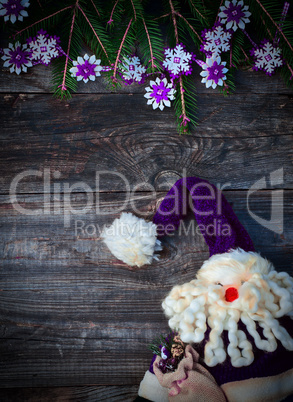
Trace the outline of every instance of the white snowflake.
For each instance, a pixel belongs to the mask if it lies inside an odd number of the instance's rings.
[[[205,32],[203,36],[205,42],[201,49],[203,51],[207,54],[209,55],[213,55],[218,56],[221,52],[225,52],[230,50],[230,41],[232,36],[230,32],[224,30],[222,26],[217,26],[212,29]]]
[[[40,31],[36,37],[28,42],[29,46],[32,51],[32,60],[40,63],[48,65],[52,59],[58,57],[59,53],[57,39],[47,35],[44,31]]]
[[[168,48],[165,51],[165,59],[163,63],[164,68],[170,72],[171,78],[178,78],[182,73],[187,75],[191,73],[192,69],[191,68],[191,64],[193,56],[192,53],[186,52],[182,44],[178,44],[174,49]]]
[[[133,81],[140,82],[143,78],[143,76],[146,72],[146,68],[141,64],[140,59],[136,56],[130,57],[132,56],[127,56],[129,57],[123,57],[123,62],[119,65],[119,69],[120,69],[122,73],[123,79],[129,83],[135,82]]]
[[[281,49],[273,46],[273,44],[268,41],[264,41],[259,49],[253,49],[252,53],[255,58],[255,63],[254,65],[256,69],[265,70],[266,74],[270,75],[274,72],[276,68],[283,65],[283,60],[281,54]]]

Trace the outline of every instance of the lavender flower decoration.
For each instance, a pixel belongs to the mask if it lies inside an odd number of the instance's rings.
[[[257,71],[258,70],[262,70],[266,72],[266,74],[271,76],[275,71],[276,68],[281,66],[284,64],[284,60],[282,59],[281,50],[280,48],[275,46],[266,39],[261,43],[260,48],[253,48],[250,52],[254,59],[254,64],[253,69]]]
[[[20,45],[20,42],[16,42],[14,47],[12,43],[10,43],[8,48],[3,49],[4,53],[1,59],[5,60],[4,67],[10,67],[10,73],[17,72],[15,73],[19,75],[21,71],[27,72],[27,68],[32,66],[31,57],[31,51],[27,49],[27,44]]]
[[[27,11],[24,9],[30,5],[29,1],[25,0],[0,0],[0,16],[4,16],[4,21],[8,21],[10,19],[11,22],[15,24],[16,20],[23,21],[23,17],[27,17],[28,15]]]
[[[77,61],[73,61],[73,67],[69,71],[71,72],[71,76],[77,78],[77,82],[83,80],[86,84],[89,80],[94,81],[95,81],[96,76],[101,76],[100,71],[103,69],[101,65],[100,67],[101,60],[96,58],[93,54],[90,58],[86,53],[83,58],[79,56],[77,59]]]
[[[32,51],[32,58],[33,64],[44,64],[48,65],[53,59],[62,55],[60,51],[60,38],[56,36],[50,36],[43,30],[39,30],[36,37],[27,39],[27,43]]]
[[[226,1],[224,6],[219,7],[221,11],[218,15],[222,24],[226,24],[226,28],[227,30],[231,28],[235,31],[239,28],[244,30],[245,24],[250,22],[248,17],[252,14],[248,10],[248,6],[244,5],[243,0],[238,1],[236,0],[231,1]]]
[[[206,29],[202,32],[203,44],[200,48],[201,52],[202,50],[209,58],[213,55],[216,57],[222,53],[230,50],[230,43],[232,36],[231,31],[226,31],[223,26],[219,22],[211,29]]]
[[[225,74],[229,70],[225,67],[226,63],[227,62],[221,62],[221,60],[220,56],[219,56],[215,58],[213,57],[209,57],[206,59],[206,63],[202,62],[198,63],[202,66],[203,70],[200,74],[203,77],[201,82],[206,84],[207,89],[208,88],[212,86],[214,90],[218,85],[223,86],[224,81],[227,78]]]
[[[126,85],[134,82],[138,82],[139,84],[143,83],[146,71],[146,68],[141,64],[140,59],[136,56],[130,57],[132,56],[127,56],[129,57],[123,57],[123,61],[122,63],[118,65],[119,69],[122,73],[122,78],[124,81]]]
[[[162,79],[156,78],[156,81],[150,81],[150,87],[145,88],[147,92],[144,97],[148,99],[147,103],[148,105],[152,104],[154,110],[158,108],[161,110],[163,110],[165,106],[170,107],[171,103],[170,101],[175,99],[174,95],[176,91],[173,87],[172,83],[168,83],[167,79],[165,78]]]
[[[181,75],[186,75],[191,74],[192,71],[191,64],[195,57],[192,53],[186,52],[183,44],[177,44],[174,49],[169,48],[165,49],[165,59],[163,63],[164,68],[169,72],[172,79],[178,78]]]

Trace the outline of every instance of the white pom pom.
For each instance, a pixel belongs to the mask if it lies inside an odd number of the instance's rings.
[[[140,267],[146,264],[151,264],[153,259],[158,259],[158,256],[154,252],[162,250],[161,243],[157,238],[157,234],[156,225],[151,222],[147,222],[143,219],[137,217],[130,213],[122,213],[120,218],[115,219],[111,226],[104,229],[101,236],[104,242],[108,247],[112,254],[118,259],[126,263],[127,265]]]

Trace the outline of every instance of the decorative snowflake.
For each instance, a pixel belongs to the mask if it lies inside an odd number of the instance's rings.
[[[226,24],[226,28],[227,30],[231,28],[235,31],[239,28],[244,30],[245,24],[250,22],[248,17],[252,14],[248,10],[248,6],[244,5],[243,1],[231,0],[233,1],[226,1],[224,6],[219,7],[221,11],[218,15],[222,24]]]
[[[27,11],[24,9],[30,5],[29,1],[25,0],[0,0],[0,16],[4,16],[4,21],[8,21],[10,19],[11,22],[15,24],[16,20],[23,21],[23,17],[27,17],[28,15]]]
[[[183,44],[177,44],[174,49],[169,48],[165,49],[165,60],[163,61],[163,65],[167,71],[169,71],[170,75],[172,79],[178,78],[178,77],[183,74],[187,75],[192,73],[191,63],[195,56],[192,53],[186,52]]]
[[[119,65],[119,69],[120,69],[122,73],[122,77],[126,84],[130,84],[134,82],[138,82],[140,84],[142,83],[144,78],[144,74],[146,73],[146,68],[141,64],[140,59],[136,56],[130,57],[132,56],[128,56],[123,58],[123,62]]]
[[[202,31],[202,36],[204,40],[204,44],[202,45],[200,50],[204,52],[208,56],[212,56],[212,55],[216,56],[220,55],[221,52],[225,52],[230,50],[230,41],[232,37],[232,34],[224,29],[222,25],[218,24],[211,29]]]
[[[12,43],[10,43],[8,48],[3,49],[4,53],[1,59],[5,60],[4,67],[10,67],[10,73],[17,72],[15,73],[19,75],[21,71],[27,72],[27,67],[32,67],[31,56],[31,51],[27,49],[27,44],[21,45],[20,42],[16,42],[14,47]]]
[[[200,63],[203,69],[203,71],[199,74],[203,77],[201,82],[206,84],[206,86],[208,89],[211,85],[213,89],[215,89],[217,85],[223,86],[223,81],[227,78],[225,74],[229,70],[225,67],[226,63],[227,62],[221,62],[221,60],[220,56],[216,57],[209,57],[207,58],[205,63],[203,62]]]
[[[272,75],[277,67],[281,66],[285,63],[281,55],[281,50],[279,47],[275,47],[272,43],[265,39],[262,43],[258,49],[252,49],[250,54],[254,57],[255,61],[253,68],[255,70],[261,70],[265,71],[267,75]]]
[[[36,64],[40,63],[48,65],[52,59],[60,56],[61,55],[59,50],[60,46],[59,47],[60,39],[54,35],[54,37],[47,35],[46,31],[40,30],[35,38],[29,38],[27,41],[29,46],[32,51],[32,61]]]
[[[148,99],[147,103],[148,105],[152,104],[154,110],[155,109],[160,108],[160,110],[163,110],[165,106],[170,107],[171,103],[170,101],[175,99],[174,95],[176,91],[173,87],[172,83],[168,83],[167,79],[165,78],[162,79],[156,78],[156,81],[150,81],[150,87],[146,87],[145,90],[148,92],[143,96]]]
[[[100,67],[101,60],[96,58],[93,54],[90,58],[86,53],[83,58],[79,56],[77,59],[77,61],[73,61],[73,67],[69,71],[71,72],[71,76],[77,78],[77,81],[83,80],[87,84],[88,80],[95,81],[96,76],[101,76],[100,71],[103,69],[101,65]]]

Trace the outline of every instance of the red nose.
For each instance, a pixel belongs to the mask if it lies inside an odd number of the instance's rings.
[[[232,287],[231,287],[227,289],[226,288],[225,297],[225,298],[227,302],[231,302],[235,300],[239,297],[238,290],[236,288]]]

